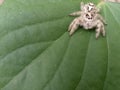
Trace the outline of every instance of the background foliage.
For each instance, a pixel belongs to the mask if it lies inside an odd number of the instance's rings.
[[[90,0],[93,2],[101,6],[101,13],[104,17],[108,25],[105,27],[107,34],[105,38],[101,36],[97,41],[95,38],[95,30],[87,31],[81,28],[70,38],[67,31],[69,23],[74,19],[67,15],[75,11],[79,10],[79,4],[82,0],[6,0],[0,8],[0,90],[120,90],[120,39],[120,17],[119,19],[120,13],[120,4],[117,3],[101,2],[97,0]],[[88,0],[84,0],[84,2],[91,2]]]

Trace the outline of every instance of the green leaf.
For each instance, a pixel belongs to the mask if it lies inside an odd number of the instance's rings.
[[[69,25],[73,18],[67,16],[72,12],[79,10],[79,3],[83,0],[6,0],[0,8],[0,90],[120,90],[120,39],[119,41],[120,35],[120,4],[117,3],[101,2],[97,0],[86,0],[83,2],[93,2],[100,5],[102,9],[101,13],[104,17],[108,25],[105,28],[107,34],[105,38],[101,36],[97,41],[95,38],[95,30],[89,31],[79,28],[71,38],[67,31]]]

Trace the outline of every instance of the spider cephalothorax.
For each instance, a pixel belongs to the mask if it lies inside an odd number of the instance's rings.
[[[105,24],[106,24],[104,20],[100,14],[98,13],[98,9],[97,8],[94,4],[90,3],[83,5],[85,4],[81,3],[81,9],[82,11],[72,13],[72,14],[69,15],[73,16],[77,16],[79,17],[75,18],[69,26],[68,31],[70,32],[70,36],[71,35],[76,31],[79,26],[81,26],[85,29],[88,30],[89,29],[96,28],[96,38],[98,38],[101,32],[104,37],[105,35],[104,23]]]

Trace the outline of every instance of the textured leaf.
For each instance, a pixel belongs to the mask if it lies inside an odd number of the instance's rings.
[[[73,36],[69,37],[67,30],[68,26],[73,19],[67,15],[75,11],[79,10],[79,4],[82,0],[6,0],[0,8],[0,90],[120,90],[120,39],[119,41],[120,35],[120,17],[119,19],[120,13],[120,4],[115,3],[101,2],[97,0],[86,0],[83,2],[88,2],[92,1],[95,3],[100,5],[102,9],[101,13],[104,16],[107,23],[106,30],[107,34],[105,38],[101,37],[97,40],[95,38],[95,30],[87,31],[81,28],[79,28]]]

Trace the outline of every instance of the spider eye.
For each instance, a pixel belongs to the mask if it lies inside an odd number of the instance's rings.
[[[93,8],[90,9],[93,10]]]
[[[90,19],[89,14],[86,14],[86,18],[89,19]]]
[[[86,18],[87,17],[90,15],[86,14]]]
[[[92,17],[95,15],[91,14]]]

